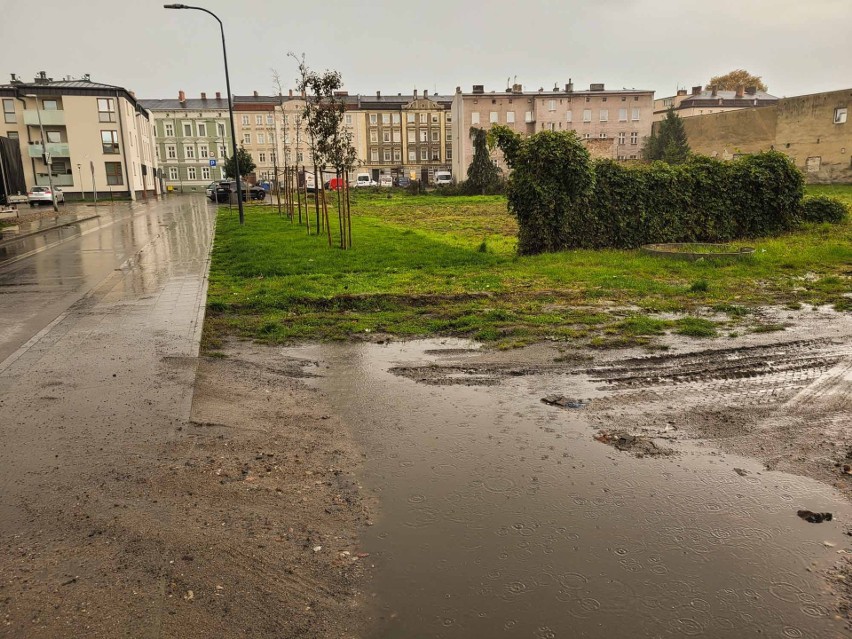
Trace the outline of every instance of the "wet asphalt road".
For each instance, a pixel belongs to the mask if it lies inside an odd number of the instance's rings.
[[[134,459],[144,459],[147,451],[174,436],[175,427],[189,416],[206,289],[206,277],[216,211],[201,197],[174,197],[170,200],[120,204],[98,209],[99,218],[30,238],[4,250],[0,258],[0,545],[0,599],[20,610],[42,610],[40,619],[70,614],[44,611],[59,607],[52,592],[68,579],[106,586],[109,575],[81,549],[86,544],[85,513],[75,516],[93,495]],[[129,602],[115,625],[133,636],[157,636],[157,593],[139,594],[138,601]],[[36,620],[26,636],[40,636]],[[156,573],[158,567],[141,565],[141,572]],[[132,630],[134,618],[139,620],[138,632]]]

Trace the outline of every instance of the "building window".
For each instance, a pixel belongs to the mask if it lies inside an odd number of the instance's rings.
[[[269,127],[274,125],[274,116],[271,114],[267,114],[266,119],[266,123]]]
[[[196,167],[187,167],[187,179],[190,180],[196,180],[197,178],[197,174]]]
[[[401,142],[401,131],[399,130],[394,130],[393,133],[393,142],[397,144]]]
[[[169,180],[174,181],[178,180],[178,168],[176,167],[169,167]]]
[[[376,130],[371,130],[370,133],[370,142],[376,144],[374,143],[378,143],[378,131]]]
[[[492,123],[498,123],[499,121],[498,113],[496,112],[490,112],[489,115],[489,122]]]
[[[245,115],[241,116],[241,122],[243,126],[248,126],[249,124],[249,117],[248,115]]]
[[[184,148],[185,153],[184,156],[187,159],[194,159],[195,157],[195,147],[191,145],[186,145]]]
[[[164,124],[164,131],[165,137],[174,137],[174,126],[172,122],[167,122],[165,123]]]
[[[97,101],[100,122],[116,122],[115,107],[114,99],[99,98]]]
[[[428,148],[424,147],[422,148],[421,149],[421,156],[420,156],[422,161],[428,161]]]
[[[46,131],[47,143],[61,143],[61,133],[58,131]]]
[[[527,111],[526,113],[525,111],[525,123],[529,123],[533,122],[533,116],[531,111]]]
[[[372,126],[376,126],[378,122],[378,118],[377,114],[370,114],[370,125]]]
[[[386,125],[390,124],[390,114],[388,113],[383,113],[382,116],[382,124]]]
[[[439,142],[440,140],[440,131],[434,128],[431,132],[431,141],[434,142]]]
[[[638,132],[633,131],[635,132],[631,132],[631,136],[630,141],[631,145],[634,145],[638,144]]]
[[[378,162],[379,158],[379,154],[378,149],[371,149],[371,162]]]
[[[183,133],[184,137],[191,137],[192,135],[192,124],[188,122],[184,122],[186,123],[183,123]]]
[[[548,101],[548,111],[552,112],[556,110],[556,100],[552,99]]]
[[[420,129],[420,142],[424,143],[428,142],[428,130],[424,129]]]
[[[383,133],[382,138],[384,143],[390,143],[391,141],[391,132],[389,131],[383,131]]]
[[[413,113],[408,113],[406,117],[406,119],[407,123],[415,123],[415,114]]]
[[[432,151],[432,160],[435,161],[439,161],[440,159],[440,152],[439,148],[433,146]]]
[[[218,148],[218,157],[225,158],[226,156],[226,148],[224,144],[220,144],[217,148]]]
[[[198,122],[196,126],[197,126],[197,133],[199,137],[207,137],[207,134],[206,123],[200,122]]]
[[[209,146],[206,144],[202,144],[200,145],[199,146],[199,158],[208,158],[209,156]]]
[[[572,122],[572,112],[571,110],[567,110],[566,115],[566,122]]]
[[[412,144],[416,142],[416,130],[412,129],[408,129],[407,132],[407,139],[408,143]]]
[[[383,154],[384,162],[388,162],[387,163],[391,162],[391,151],[389,150],[384,150]]]
[[[102,145],[103,154],[119,154],[118,135],[117,131],[101,131]]]
[[[424,112],[419,113],[419,120],[420,124],[427,124],[428,122],[428,114]]]
[[[515,121],[515,113],[514,111],[510,111],[506,113],[506,122],[512,125]]]
[[[608,110],[606,109],[601,109],[599,112],[599,121],[602,122],[607,122],[608,120]]]
[[[105,168],[106,176],[108,185],[123,185],[123,180],[122,171],[120,162],[105,162]]]
[[[445,136],[447,141],[451,141],[452,139],[452,130],[450,129],[446,129],[446,136]]]
[[[303,152],[299,151],[298,153],[297,151],[297,162],[303,162],[304,160],[304,156]]]
[[[392,122],[395,126],[400,124],[400,114],[398,113],[393,113],[392,116]]]
[[[220,137],[224,137],[226,132],[226,128],[224,123],[217,123],[217,136]]]
[[[834,124],[841,124],[846,123],[847,119],[847,108],[836,108],[834,112]]]
[[[640,109],[638,108],[633,108],[632,111],[632,120],[637,122],[640,118]]]
[[[345,124],[350,127],[353,123],[353,116],[350,114],[346,114],[345,117]]]
[[[257,136],[257,144],[261,145],[266,143],[265,142],[265,137],[264,133],[258,131]]]
[[[42,100],[42,106],[43,110],[58,110],[58,102],[55,100]]]
[[[166,148],[166,155],[168,159],[177,159],[177,155],[176,146],[174,145],[167,145]]]
[[[255,118],[256,126],[262,126],[263,124],[263,115],[256,115],[256,120]]]
[[[587,123],[591,122],[592,113],[591,109],[584,109],[583,112],[583,122]]]
[[[401,162],[401,151],[398,149],[394,149],[393,154],[393,160],[398,163]]]
[[[471,115],[471,123],[472,125],[476,125],[480,123],[480,116],[479,112],[472,112]]]
[[[416,162],[417,157],[416,150],[412,149],[411,148],[408,152],[408,158],[409,162],[413,163]]]
[[[249,133],[244,133],[243,136],[243,144],[251,144],[251,134]]]
[[[626,140],[626,134],[623,132],[619,132],[618,135],[618,144],[620,145],[624,145]]]
[[[627,109],[625,108],[620,108],[619,111],[619,122],[626,122],[627,120]]]
[[[449,113],[447,113],[445,119],[446,123],[448,123],[448,124],[452,122],[452,115]],[[511,101],[510,102],[511,104]]]
[[[445,151],[446,160],[451,160],[452,158],[452,149],[451,147],[447,147]]]
[[[3,103],[4,119],[5,123],[16,123],[16,115],[14,101],[13,99],[3,99]]]
[[[607,139],[607,134],[606,132],[602,132],[599,134],[599,138],[602,139]]]
[[[264,163],[266,162],[266,155],[264,152],[260,152],[259,155],[259,162]]]
[[[211,179],[210,171],[210,167],[206,166],[201,168],[201,177],[203,180],[207,180]]]
[[[434,124],[438,124],[439,122],[439,117],[437,113],[433,113],[431,116],[431,122]]]

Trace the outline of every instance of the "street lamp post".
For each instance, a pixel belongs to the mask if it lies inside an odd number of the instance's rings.
[[[54,211],[58,213],[58,207],[57,200],[53,185],[51,168],[50,163],[50,157],[46,146],[47,142],[38,104],[38,96],[34,94],[28,94],[24,97],[35,99],[35,103],[40,130],[43,155],[43,161],[47,168],[49,187]]]
[[[244,218],[243,195],[241,181],[241,177],[238,162],[239,156],[236,141],[236,133],[233,110],[233,103],[230,85],[223,23],[214,13],[202,7],[192,6],[181,4],[167,4],[163,5],[165,9],[183,9],[198,10],[206,13],[210,15],[219,23],[221,32],[223,51],[226,86],[228,97],[229,116],[232,132],[232,148],[234,160],[236,184],[237,188],[239,216],[239,223],[244,225]]]

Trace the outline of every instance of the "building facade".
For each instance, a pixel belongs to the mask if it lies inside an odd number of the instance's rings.
[[[735,110],[764,107],[776,104],[779,98],[771,95],[754,87],[740,87],[732,91],[726,90],[704,89],[700,86],[694,86],[689,94],[685,89],[679,89],[676,95],[658,99],[654,101],[654,121],[661,121],[670,107],[674,107],[678,115],[683,118]]]
[[[142,105],[152,113],[156,132],[156,152],[161,169],[165,190],[176,192],[204,192],[209,182],[224,178],[223,163],[231,153],[232,142],[227,99],[216,93],[214,98],[208,99],[206,93],[202,93],[200,99],[188,99],[183,91],[179,91],[178,99],[161,99],[141,100]]]
[[[535,92],[524,91],[522,85],[516,84],[502,92],[485,92],[483,85],[474,85],[470,94],[457,89],[452,103],[453,175],[458,180],[465,179],[468,167],[473,160],[473,145],[469,133],[471,127],[489,128],[497,124],[504,124],[525,137],[541,131],[573,131],[581,138],[594,156],[624,160],[639,159],[645,139],[651,132],[654,91],[633,89],[606,90],[604,84],[591,84],[589,90],[575,91],[571,81],[561,90],[556,87],[551,91],[539,90]],[[508,168],[500,152],[494,150],[491,158],[504,173]]]
[[[780,99],[771,107],[756,109],[742,109],[731,112],[708,114],[683,120],[691,150],[696,153],[729,160],[739,155],[775,149],[788,155],[804,173],[807,181],[813,183],[852,183],[852,123],[848,120],[852,99],[852,88],[836,91]]]
[[[159,193],[158,168],[154,140],[154,131],[150,114],[132,93],[121,87],[93,82],[86,75],[81,81],[68,78],[56,82],[41,71],[32,83],[24,82],[13,76],[10,84],[0,86],[4,117],[0,135],[19,140],[27,185],[53,186],[61,188],[67,199],[91,198],[94,190],[102,198],[116,197],[145,198]]]

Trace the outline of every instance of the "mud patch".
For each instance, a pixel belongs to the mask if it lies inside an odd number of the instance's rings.
[[[674,455],[674,449],[663,447],[658,445],[651,439],[642,435],[635,435],[625,432],[611,432],[601,431],[593,438],[599,442],[611,446],[622,452],[629,452],[638,458],[651,457],[664,457]]]

